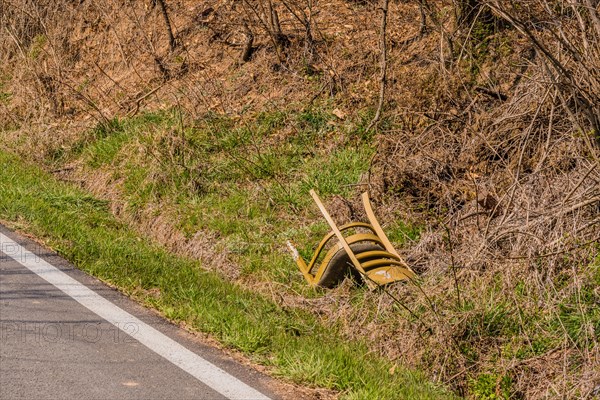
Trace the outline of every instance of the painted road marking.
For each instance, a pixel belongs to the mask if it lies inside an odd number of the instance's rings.
[[[173,364],[177,366],[217,392],[232,400],[270,400],[268,397],[196,354],[132,315],[120,308],[79,282],[21,246],[0,232],[0,251],[42,278],[78,302],[91,311],[115,326]],[[132,324],[138,328],[135,333],[130,332]]]

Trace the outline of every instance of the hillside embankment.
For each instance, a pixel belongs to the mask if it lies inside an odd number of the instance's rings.
[[[596,0],[503,2],[499,1],[226,1],[50,1],[0,0],[0,147],[103,200],[117,219],[152,241],[219,274],[222,279],[264,296],[285,310],[302,310],[348,341],[365,340],[370,351],[397,364],[424,371],[428,378],[470,398],[592,398],[600,392],[600,33],[600,4]],[[306,259],[327,229],[307,191],[315,187],[339,223],[364,218],[358,195],[368,189],[387,233],[420,278],[417,285],[395,284],[382,291],[370,291],[349,281],[330,291],[309,289],[286,252],[285,240],[293,239]],[[328,386],[305,371],[290,378],[300,382]],[[139,284],[138,295],[161,297],[152,284]]]

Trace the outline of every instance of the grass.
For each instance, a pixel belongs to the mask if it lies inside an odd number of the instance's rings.
[[[208,113],[195,120],[188,120],[174,109],[144,114],[128,120],[113,120],[87,132],[68,154],[63,154],[61,161],[81,159],[93,175],[96,170],[108,171],[119,184],[119,190],[132,213],[150,207],[170,213],[179,230],[189,238],[203,230],[209,230],[221,236],[245,275],[252,275],[258,278],[289,283],[291,261],[284,248],[285,240],[292,239],[303,245],[312,246],[316,236],[325,234],[325,227],[314,213],[308,191],[314,187],[322,196],[338,195],[347,196],[354,192],[354,186],[367,170],[373,151],[369,137],[361,136],[362,121],[340,134],[330,122],[336,118],[324,107],[314,107],[298,112],[276,110],[259,114],[249,122],[240,122],[222,115]],[[418,235],[418,229],[398,224],[394,229],[394,238],[404,242],[406,237],[413,238]],[[278,135],[279,130],[293,126],[294,135]],[[301,281],[295,281],[296,289],[311,296]]]
[[[392,363],[369,352],[364,341],[343,341],[337,331],[324,328],[311,314],[292,308],[282,308],[262,296],[244,289],[202,269],[198,262],[175,256],[135,233],[112,217],[107,204],[72,186],[58,181],[38,168],[24,163],[14,156],[0,151],[0,218],[41,238],[51,247],[85,271],[120,288],[124,292],[157,309],[173,320],[184,321],[194,329],[209,333],[226,345],[243,352],[256,362],[270,366],[274,374],[299,383],[339,390],[346,399],[411,399],[450,398],[450,394],[427,380],[418,372],[397,368],[391,373]]]
[[[161,87],[154,82],[165,81],[161,68],[148,68],[143,78],[131,73],[147,56],[135,39],[114,50],[115,41],[103,37],[113,32],[96,31],[85,40],[99,50],[86,52],[90,68],[67,68],[74,63],[86,65],[86,56],[77,61],[69,44],[79,38],[59,35],[65,45],[48,52],[52,32],[34,36],[39,29],[27,30],[21,51],[7,40],[6,60],[22,55],[30,67],[49,64],[43,71],[51,87],[27,86],[36,71],[6,65],[5,89],[0,88],[0,108],[8,108],[2,119],[12,143],[2,143],[27,158],[45,156],[48,147],[58,147],[45,167],[66,179],[83,179],[90,188],[114,197],[118,208],[140,230],[149,228],[152,217],[158,217],[154,237],[164,237],[171,247],[201,253],[203,240],[173,245],[170,234],[174,228],[191,240],[205,234],[226,251],[234,273],[223,275],[270,298],[302,302],[325,325],[345,324],[336,334],[370,338],[369,349],[422,369],[458,391],[476,397],[586,397],[600,383],[599,246],[593,253],[588,245],[553,255],[594,238],[595,203],[570,213],[559,200],[582,204],[593,197],[598,170],[584,171],[595,158],[586,134],[594,134],[586,121],[573,125],[572,117],[582,117],[574,102],[557,102],[552,73],[531,48],[537,46],[487,7],[445,41],[440,32],[417,35],[415,45],[390,47],[390,88],[386,93],[386,111],[376,130],[366,130],[374,115],[377,73],[368,42],[372,25],[363,21],[378,17],[370,4],[348,2],[347,26],[328,22],[338,19],[336,5],[318,8],[321,32],[314,44],[318,57],[306,63],[306,42],[290,36],[284,66],[273,51],[277,49],[266,45],[251,62],[240,66],[228,45],[210,40],[209,29],[184,29],[188,21],[199,27],[183,13],[178,24],[191,53],[204,54],[204,45],[225,57],[208,57],[217,64],[197,65],[183,53],[165,58],[165,66],[178,78]],[[283,246],[291,238],[307,259],[326,228],[306,191],[315,186],[336,216],[349,214],[341,200],[333,196],[356,199],[368,171],[372,186],[384,198],[385,214],[377,211],[385,230],[419,273],[422,293],[409,285],[389,286],[400,301],[345,285],[335,290],[309,290]],[[576,29],[578,9],[560,8],[561,2],[540,2],[550,7],[527,7],[513,9],[525,24],[541,24],[547,34],[538,37],[553,57],[566,65],[581,88],[595,86],[591,71],[598,58],[588,57],[586,64],[574,62],[563,53],[573,46],[577,52],[578,37],[591,37],[590,31],[560,30],[560,24]],[[91,122],[95,114],[78,91],[105,113],[128,107],[138,89],[157,89],[156,95],[141,98],[142,115],[112,120],[86,132],[65,131]],[[295,366],[293,357],[285,374],[311,377],[328,385],[335,373],[317,377],[319,373],[340,368],[309,353]],[[250,340],[242,344],[234,331],[222,336],[256,357],[275,358],[268,331],[248,332]],[[494,213],[470,217],[478,187],[495,195],[502,209],[497,219]],[[93,201],[61,196],[44,199],[62,208],[107,207]],[[448,2],[430,4],[430,18],[449,22],[458,16]],[[186,319],[180,308],[146,297],[166,314]],[[432,330],[421,332],[399,304],[409,306]],[[64,103],[64,116],[54,115],[46,97],[55,93],[58,102]],[[417,15],[417,2],[399,2],[401,15]],[[175,109],[144,113],[149,108],[179,105],[194,114],[183,116]],[[349,390],[355,397],[378,397],[366,386]],[[417,29],[417,20],[398,21],[397,32]],[[125,53],[131,64],[96,56]],[[145,296],[147,288],[132,283],[136,295]],[[204,268],[219,271],[206,255]],[[431,59],[442,43],[444,57]],[[44,26],[52,28],[54,13],[50,13]],[[546,145],[536,132],[548,132]],[[65,68],[51,68],[58,59]],[[202,68],[212,73],[207,82]],[[560,41],[576,43],[567,49]],[[572,94],[567,84],[563,98]],[[508,177],[519,176],[518,186]],[[295,323],[289,329],[304,331]],[[60,83],[71,82],[73,91]],[[202,110],[222,110],[229,115]],[[303,104],[287,104],[286,98]]]
[[[471,380],[470,384],[472,392],[475,398],[482,400],[492,400],[507,399],[511,397],[511,393],[510,388],[512,384],[511,378],[505,375],[503,376],[498,376],[492,373],[484,373],[479,375],[476,379]]]
[[[70,150],[61,153],[58,164],[76,160],[86,166],[88,177],[99,171],[112,175],[112,182],[129,211],[156,210],[189,239],[205,231],[219,238],[218,247],[228,251],[229,259],[241,268],[240,281],[252,288],[255,282],[281,288],[281,293],[313,298],[323,296],[323,291],[308,288],[285,249],[285,241],[292,238],[304,259],[310,259],[317,241],[329,230],[313,205],[307,190],[314,188],[327,200],[332,196],[353,197],[373,155],[372,137],[364,133],[365,115],[339,126],[325,105],[299,111],[262,112],[245,122],[212,113],[190,121],[173,109],[144,114],[131,119],[110,121],[86,132]],[[161,311],[168,317],[213,335],[225,344],[242,351],[254,360],[271,366],[275,374],[300,383],[339,390],[345,398],[402,398],[447,396],[427,384],[422,376],[401,369],[390,375],[391,362],[368,352],[368,342],[346,342],[341,338],[349,332],[333,318],[319,324],[320,317],[290,308],[283,309],[255,293],[220,279],[218,275],[203,272],[198,263],[171,256],[110,218],[106,203],[56,183],[59,192],[44,190],[32,204],[40,201],[73,220],[98,214],[80,227],[63,227],[64,222],[44,222],[52,213],[24,217],[29,209],[11,216],[12,221],[27,221],[25,228],[50,237],[52,245],[83,267]],[[542,357],[566,342],[582,351],[594,351],[600,326],[596,289],[600,284],[599,255],[594,265],[580,266],[581,286],[572,286],[572,274],[568,268],[552,277],[553,297],[521,276],[507,287],[503,273],[493,273],[473,287],[461,282],[461,304],[453,293],[431,295],[433,306],[449,313],[447,324],[456,330],[456,349],[452,356],[473,370],[465,375],[464,386],[470,395],[480,399],[505,398],[515,395],[516,377],[496,367],[501,360],[527,360]],[[377,297],[357,287],[347,300],[364,325],[395,332],[403,326],[398,306],[380,310]],[[383,225],[391,240],[400,246],[418,241],[424,227],[400,219],[399,214]],[[428,386],[423,395],[405,391],[397,379],[414,387]],[[425,303],[413,306],[417,315],[431,315]],[[130,260],[143,260],[143,269],[132,268]],[[9,199],[0,198],[0,203],[14,206]],[[360,361],[368,353],[366,364]]]

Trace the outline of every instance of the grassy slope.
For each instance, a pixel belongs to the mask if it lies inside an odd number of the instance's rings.
[[[49,12],[45,27],[34,30],[39,12],[8,15],[9,26],[25,26],[24,52],[16,47],[12,36],[6,36],[7,62],[0,76],[0,106],[12,111],[0,114],[0,143],[52,170],[76,167],[69,179],[83,179],[103,199],[106,190],[139,233],[164,232],[136,219],[168,221],[178,233],[176,242],[152,235],[172,250],[187,237],[216,239],[232,270],[227,276],[253,292],[284,298],[286,304],[300,303],[326,326],[344,325],[338,332],[345,337],[368,337],[370,351],[404,361],[475,399],[510,398],[585,397],[600,384],[600,255],[600,247],[566,250],[581,243],[577,228],[597,217],[587,207],[588,219],[569,216],[563,226],[536,233],[499,240],[487,237],[480,243],[491,249],[483,257],[470,233],[480,232],[479,219],[462,220],[445,238],[434,214],[422,239],[404,249],[419,261],[426,298],[400,284],[389,288],[434,328],[431,336],[417,335],[414,323],[384,297],[352,286],[326,292],[309,289],[285,252],[284,241],[293,238],[306,258],[326,228],[305,192],[315,186],[332,209],[347,210],[336,194],[350,199],[359,193],[375,149],[363,126],[370,121],[367,109],[375,104],[379,84],[376,54],[379,8],[369,2],[329,2],[315,5],[317,47],[316,71],[306,67],[306,48],[299,40],[288,48],[290,65],[281,71],[267,32],[255,25],[257,51],[250,63],[238,64],[239,52],[212,39],[214,34],[231,35],[248,16],[232,8],[230,16],[218,2],[170,1],[171,16],[185,49],[185,71],[181,50],[168,54],[161,13],[151,12],[141,3],[106,2],[100,14],[92,2],[74,4],[58,1],[62,8],[87,18],[70,18],[73,22],[96,20],[112,29],[65,29],[65,14]],[[378,140],[389,141],[373,159],[373,183],[385,178],[387,208],[377,210],[392,241],[398,244],[420,236],[420,228],[402,223],[403,217],[422,222],[419,213],[458,207],[467,214],[480,187],[490,191],[499,199],[527,198],[527,206],[503,207],[507,214],[528,222],[530,215],[546,215],[569,181],[591,197],[598,177],[580,180],[588,167],[583,136],[557,107],[561,96],[545,96],[556,89],[544,71],[548,68],[516,31],[501,23],[494,27],[477,21],[467,35],[453,35],[455,54],[438,35],[446,29],[429,29],[409,46],[395,45],[418,31],[419,2],[390,2],[390,58],[385,110]],[[143,99],[141,111],[156,110],[86,131],[53,128],[64,119],[80,123],[83,117],[97,114],[67,85],[38,85],[41,79],[71,82],[76,90],[106,110],[106,118],[129,116],[139,94],[149,93],[167,78],[155,65],[157,52],[176,77],[154,95]],[[570,19],[576,28],[575,14],[548,7],[550,17],[523,6],[524,21],[554,21],[538,33],[551,31]],[[573,72],[576,81],[592,83],[584,62],[569,63],[564,47],[541,34],[540,38]],[[450,2],[429,2],[432,12],[450,32],[454,31]],[[154,282],[132,282],[130,292],[158,304]],[[505,102],[472,90],[476,85],[508,96]],[[200,25],[195,15],[213,8],[219,11]],[[177,110],[155,111],[173,106],[176,98],[179,109],[192,113],[181,120]],[[592,33],[568,29],[565,34],[577,39]],[[457,282],[446,266],[448,259],[459,269]],[[519,176],[524,184],[516,193],[510,181]],[[537,191],[537,180],[549,183],[541,197]],[[531,259],[510,261],[514,254],[533,254]],[[202,266],[211,269],[219,268],[209,255]],[[305,28],[285,22],[286,33]],[[557,242],[558,257],[535,257],[552,252]],[[71,31],[69,46],[63,46],[64,31]],[[253,355],[271,361],[265,350]],[[175,308],[164,305],[163,312],[174,314]],[[598,225],[588,225],[588,239]],[[145,50],[146,36],[155,44]],[[140,26],[136,15],[144,15],[145,23]],[[490,217],[488,227],[500,222]],[[208,108],[225,114],[207,113]]]
[[[115,120],[111,126],[102,126],[91,131],[73,148],[56,155],[57,167],[74,159],[86,165],[86,174],[93,176],[98,169],[110,175],[111,185],[119,190],[119,200],[124,201],[130,213],[159,208],[162,215],[169,215],[178,230],[190,238],[202,230],[216,233],[233,260],[240,266],[242,275],[256,281],[274,281],[293,286],[293,290],[308,296],[312,293],[301,280],[296,279],[298,275],[288,254],[281,251],[287,239],[293,239],[300,247],[301,252],[307,259],[311,254],[313,241],[327,232],[326,224],[314,212],[307,190],[314,188],[321,194],[347,196],[355,191],[355,185],[367,170],[373,151],[370,138],[362,134],[367,118],[339,134],[329,122],[334,116],[323,107],[298,112],[275,111],[261,114],[253,121],[241,126],[224,116],[210,115],[181,127],[178,112],[171,110],[143,114],[133,119]],[[392,239],[402,242],[406,233],[414,236],[415,232],[400,223],[389,227]],[[285,126],[294,126],[295,134],[286,136],[276,134]]]
[[[448,398],[449,394],[426,381],[421,374],[399,368],[391,373],[392,364],[388,361],[368,353],[364,343],[342,341],[336,333],[323,328],[312,315],[292,309],[283,309],[262,297],[222,280],[214,274],[202,270],[196,262],[177,257],[135,235],[132,231],[115,220],[108,210],[107,204],[67,184],[59,182],[38,168],[31,166],[4,152],[0,152],[0,218],[10,221],[12,225],[44,238],[45,242],[82,269],[116,286],[161,311],[169,318],[188,323],[191,327],[211,334],[226,345],[243,351],[255,361],[271,366],[275,374],[300,383],[336,389],[342,392],[344,398],[366,399],[371,398],[389,399]],[[160,290],[159,298],[148,293],[149,289]]]
[[[313,186],[331,202],[333,195],[352,196],[372,154],[371,139],[361,134],[361,120],[335,131],[328,122],[334,117],[323,107],[298,113],[292,111],[263,113],[245,124],[240,124],[227,117],[209,114],[198,120],[185,119],[183,125],[176,110],[163,110],[113,122],[83,133],[72,148],[61,149],[45,160],[47,170],[73,164],[83,166],[83,178],[93,180],[96,175],[109,176],[106,185],[118,191],[117,199],[133,216],[138,212],[165,217],[189,239],[207,231],[239,268],[238,283],[267,297],[274,291],[293,304],[293,297],[322,299],[323,292],[310,289],[304,282],[284,248],[285,239],[295,239],[306,259],[312,252],[311,244],[327,230],[305,192]],[[487,398],[502,390],[502,396],[508,397],[516,391],[513,377],[500,366],[503,360],[520,363],[536,359],[558,348],[565,339],[580,351],[592,353],[597,350],[592,332],[600,332],[600,319],[594,294],[600,278],[593,265],[581,265],[579,290],[568,287],[573,278],[567,271],[557,277],[554,289],[558,293],[553,313],[542,312],[532,299],[539,299],[528,281],[516,276],[515,287],[506,294],[504,285],[497,285],[505,271],[498,271],[494,282],[461,287],[463,304],[455,311],[453,293],[443,291],[431,297],[436,306],[452,310],[447,320],[462,330],[458,352],[450,359],[465,358],[468,365],[482,365],[481,370],[467,378],[468,391],[475,398]],[[193,310],[185,312],[165,300],[169,296],[160,280],[143,281],[138,278],[127,284],[115,283],[161,309],[170,318],[186,321],[198,329],[210,332],[225,343],[250,353],[257,361],[275,365],[274,370],[297,381],[345,390],[352,385],[335,381],[355,380],[345,372],[369,350],[376,352],[381,341],[368,343],[348,358],[324,369],[321,360],[312,358],[312,350],[299,349],[308,359],[301,362],[287,362],[283,367],[275,354],[279,351],[269,328],[241,328],[251,333],[246,337],[235,337],[238,328],[228,326],[226,321],[238,319],[236,315],[224,317],[221,327],[195,319]],[[403,321],[396,307],[379,308],[380,297],[354,287],[347,302],[354,308],[350,321],[376,327],[369,337],[402,331]],[[293,310],[294,317],[309,321],[308,325],[290,322],[293,330],[304,332],[318,320],[330,329],[339,329],[338,336],[348,337],[347,319],[331,316],[330,311],[323,314],[316,312],[306,315]],[[396,216],[385,225],[392,240],[398,244],[418,238],[420,228],[405,224]],[[500,359],[485,341],[494,341],[501,354]],[[293,126],[294,135],[280,135],[278,131]],[[204,266],[219,270],[220,265],[213,265],[209,256]],[[402,346],[397,340],[387,336],[386,343]],[[418,305],[414,308],[423,315],[428,311]],[[363,387],[368,389],[377,385],[367,382]],[[260,314],[252,319],[259,322],[264,316]],[[168,269],[162,279],[170,281]],[[158,288],[162,298],[154,298]],[[349,337],[364,337],[365,329],[360,334]],[[332,359],[347,357],[331,354]],[[445,322],[435,328],[446,329]]]

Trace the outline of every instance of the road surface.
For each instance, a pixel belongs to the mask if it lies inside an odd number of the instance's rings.
[[[228,399],[261,400],[282,398],[274,392],[274,382],[267,377],[233,360],[217,349],[201,343],[191,335],[74,267],[50,251],[0,226],[0,399]]]

